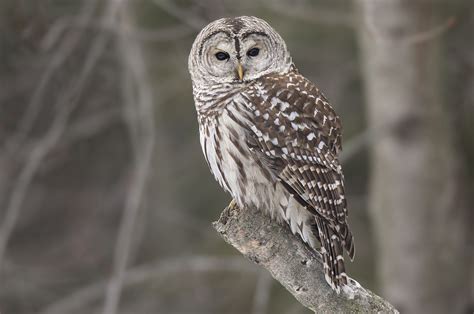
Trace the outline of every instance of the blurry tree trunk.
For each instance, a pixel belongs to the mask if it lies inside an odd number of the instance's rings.
[[[372,161],[370,195],[370,208],[377,245],[378,276],[382,290],[381,294],[389,300],[403,313],[463,313],[467,311],[469,299],[469,273],[471,253],[468,246],[469,233],[468,210],[463,198],[464,183],[460,158],[456,152],[454,132],[441,97],[439,45],[439,33],[435,32],[435,5],[432,1],[394,0],[356,0],[360,21],[360,38],[367,96],[368,123],[372,130],[383,130],[385,136],[371,148]]]

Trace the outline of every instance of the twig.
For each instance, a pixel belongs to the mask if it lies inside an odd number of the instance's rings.
[[[409,44],[407,45],[415,44],[427,41],[441,35],[449,29],[453,27],[456,23],[456,19],[453,15],[452,17],[450,17],[443,23],[426,31],[417,33],[410,36],[405,37],[403,41],[404,41],[404,44]]]
[[[142,198],[144,193],[150,172],[150,168],[154,149],[155,133],[153,103],[153,93],[147,77],[143,56],[139,43],[129,37],[119,36],[118,40],[122,59],[126,70],[131,79],[126,81],[135,83],[137,100],[133,101],[130,88],[124,88],[126,105],[130,108],[126,111],[131,114],[128,122],[132,145],[134,152],[134,169],[127,196],[115,247],[113,270],[113,275],[107,287],[103,314],[113,314],[117,312],[127,266],[130,256],[135,224],[141,205]],[[131,25],[126,6],[124,1],[121,1],[121,23]]]
[[[253,265],[245,261],[239,257],[190,256],[166,259],[158,262],[140,266],[129,270],[125,273],[123,282],[124,286],[130,286],[142,283],[151,280],[155,280],[165,276],[170,276],[182,273],[182,271],[203,273],[214,272],[244,272],[257,273],[257,268]],[[48,306],[39,313],[41,314],[55,314],[70,313],[76,311],[101,298],[108,282],[104,280],[85,287],[74,292],[68,296]]]
[[[214,227],[228,243],[232,245],[244,255],[251,260],[267,269],[273,277],[277,280],[304,306],[316,312],[326,312],[330,313],[339,312],[356,312],[373,313],[377,312],[390,313],[397,313],[396,309],[386,301],[360,286],[355,280],[351,279],[341,295],[336,294],[325,281],[321,258],[312,251],[301,241],[293,235],[287,226],[282,226],[260,212],[249,209],[240,209],[232,204],[223,211],[219,220],[214,223]]]
[[[372,127],[374,128],[367,129],[358,134],[352,138],[346,143],[343,144],[343,150],[340,155],[339,159],[342,164],[345,164],[364,149],[371,145],[380,140],[384,137],[388,135],[391,129],[390,127]]]
[[[371,130],[367,129],[353,137],[348,142],[343,144],[343,150],[340,155],[339,160],[342,164],[346,163],[370,144],[374,140],[377,135]]]

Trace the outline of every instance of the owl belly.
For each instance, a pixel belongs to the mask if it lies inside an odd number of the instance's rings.
[[[207,132],[201,132],[201,143],[209,166],[216,179],[225,190],[229,192],[241,208],[261,210],[280,222],[285,221],[290,227],[293,233],[300,235],[304,241],[314,247],[316,246],[316,240],[310,226],[314,223],[312,216],[296,201],[271,172],[255,155],[248,146],[246,139],[246,130],[241,123],[234,120],[239,118],[239,113],[232,112],[233,108],[229,107],[213,123],[207,124],[208,128]]]
[[[276,195],[276,180],[256,162],[245,140],[246,135],[245,130],[228,115],[226,110],[223,114],[219,117],[210,125],[207,134],[200,140],[211,171],[214,175],[216,179],[225,190],[229,192],[240,206],[259,209],[265,209],[269,211],[275,211],[275,200],[282,196]]]

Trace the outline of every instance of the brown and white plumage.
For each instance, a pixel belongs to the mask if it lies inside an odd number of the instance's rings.
[[[344,248],[352,260],[354,256],[353,238],[347,223],[347,211],[342,170],[337,157],[341,147],[341,126],[339,118],[319,90],[296,70],[283,40],[265,21],[252,17],[240,17],[215,21],[202,30],[194,43],[189,60],[189,65],[198,117],[201,143],[206,160],[212,173],[223,188],[231,194],[241,208],[254,208],[267,212],[272,217],[289,225],[293,233],[298,235],[311,247],[316,250],[319,241],[325,269],[326,280],[337,291],[347,283],[343,254]],[[217,54],[224,51],[226,60]],[[259,50],[255,56],[255,48]]]

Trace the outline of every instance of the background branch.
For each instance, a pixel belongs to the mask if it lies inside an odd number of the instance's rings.
[[[124,36],[119,36],[118,41],[121,57],[125,66],[124,84],[125,114],[133,151],[133,171],[129,190],[127,194],[114,251],[113,274],[107,288],[103,314],[115,314],[118,308],[127,266],[129,262],[133,244],[134,231],[138,215],[142,206],[143,197],[149,177],[153,155],[155,139],[155,130],[153,104],[153,94],[148,77],[141,47],[137,41],[130,37]],[[133,24],[128,12],[125,0],[121,2],[121,18],[118,22],[128,26]],[[136,89],[136,97],[132,94]]]
[[[265,216],[261,213],[253,210],[242,210],[231,203],[223,212],[219,220],[213,224],[215,228],[227,242],[233,246],[249,259],[267,269],[273,277],[277,280],[304,306],[316,312],[360,312],[373,313],[377,312],[390,313],[399,313],[394,307],[383,299],[360,286],[356,281],[351,279],[348,289],[339,295],[334,292],[325,281],[320,256],[316,256],[312,251],[294,236],[286,226],[282,226]]]
[[[57,113],[51,125],[43,137],[36,142],[25,161],[25,164],[13,184],[12,194],[8,200],[3,220],[0,226],[0,269],[1,271],[5,252],[11,235],[14,229],[20,214],[21,207],[24,201],[30,185],[35,175],[50,151],[52,150],[61,138],[67,128],[71,116],[73,112],[79,104],[79,99],[88,81],[88,79],[104,50],[109,39],[108,35],[100,32],[93,42],[85,60],[84,65],[76,80],[70,89],[60,96],[55,105],[57,109]],[[35,118],[37,111],[36,101],[39,101],[43,89],[48,83],[50,78],[49,74],[45,74],[28,107],[26,116],[20,125],[25,125],[20,132],[14,136],[14,143],[20,143],[26,131],[30,129],[30,124]],[[62,61],[65,56],[55,55],[51,64],[46,73],[51,73]],[[108,11],[104,14],[103,19],[107,19],[111,13]],[[63,53],[67,55],[70,51],[66,49]],[[14,151],[21,145],[19,144],[14,146]],[[28,108],[36,108],[31,113]]]
[[[183,256],[185,257],[170,258],[142,265],[129,269],[124,273],[123,284],[124,288],[155,280],[158,282],[163,282],[167,276],[175,276],[187,272],[201,273],[230,272],[249,273],[251,274],[256,273],[256,268],[251,264],[238,257],[198,256]],[[100,280],[75,291],[63,298],[49,305],[38,313],[43,314],[52,314],[71,313],[75,311],[82,310],[103,296],[105,288],[107,287],[107,281]]]
[[[15,134],[9,138],[5,146],[6,153],[15,154],[33,127],[35,121],[44,105],[43,99],[46,89],[51,82],[54,74],[74,52],[86,32],[82,31],[77,33],[66,36],[54,53],[48,64],[48,66],[42,75],[35,90],[32,95],[24,114],[18,123],[18,128]],[[87,24],[92,20],[97,4],[95,1],[85,2],[77,18],[80,23]],[[49,47],[53,46],[53,42],[57,41],[64,28],[57,25],[53,27],[49,31],[45,36],[45,41],[49,42]]]

